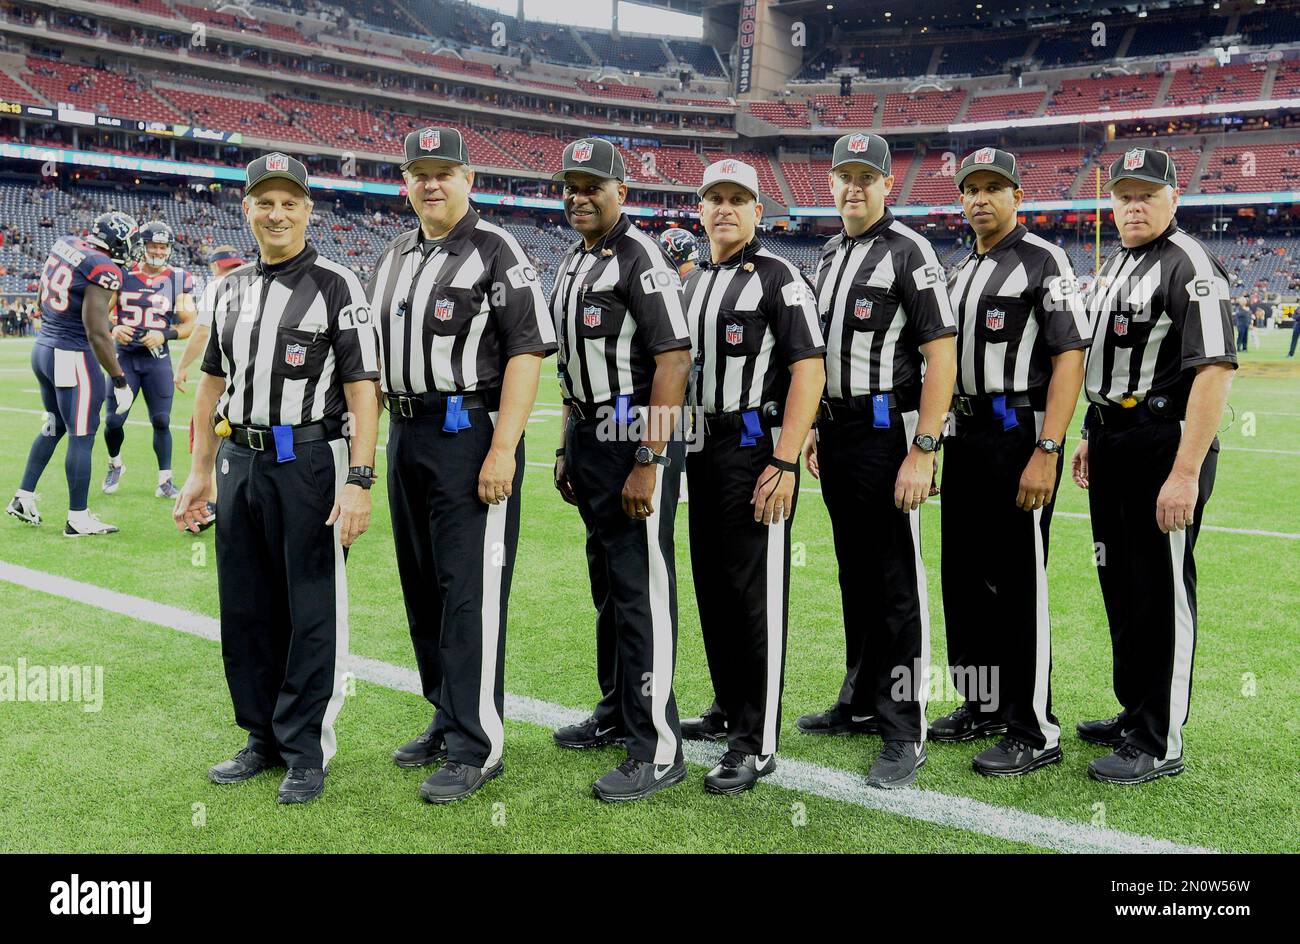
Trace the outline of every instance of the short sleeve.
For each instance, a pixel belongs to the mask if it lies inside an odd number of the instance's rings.
[[[369,301],[358,276],[350,270],[340,268],[335,270],[336,278],[328,314],[333,341],[332,345],[340,378],[345,383],[379,379],[377,332]]]
[[[792,266],[782,260],[772,267],[764,293],[769,316],[769,324],[774,335],[776,348],[783,361],[788,364],[804,359],[825,355],[825,346],[817,311],[815,292],[808,280]]]
[[[1211,363],[1237,364],[1229,284],[1224,269],[1200,243],[1188,236],[1174,243],[1182,250],[1173,266],[1167,286],[1167,313],[1179,333],[1181,346],[1181,365],[1185,369]]]
[[[557,350],[556,332],[543,295],[538,275],[515,238],[503,230],[498,242],[491,274],[492,281],[489,297],[502,351],[507,358],[526,353],[549,354]]]
[[[102,256],[97,258],[89,258],[82,263],[81,267],[88,283],[110,291],[118,291],[122,286],[124,279],[124,275],[120,267],[115,263]]]
[[[205,373],[222,377],[226,377],[226,368],[221,349],[218,330],[211,330],[208,338],[200,368]],[[212,311],[211,302],[200,307],[200,320],[202,324],[203,312],[206,307],[208,324],[212,324]],[[206,296],[215,297],[214,286],[210,286]]]
[[[956,335],[957,330],[943,268],[929,243],[917,236],[917,241],[907,240],[908,250],[903,254],[902,271],[897,274],[899,293],[907,316],[909,333],[918,346],[940,337]]]
[[[1041,278],[1037,287],[1036,307],[1040,331],[1049,354],[1053,356],[1087,347],[1090,342],[1090,331],[1081,291],[1065,252],[1055,253],[1050,252],[1046,254]]]
[[[627,276],[628,308],[637,325],[637,332],[650,354],[655,355],[668,351],[692,347],[682,303],[681,281],[675,268],[671,266],[657,245],[642,247],[644,251],[638,252]]]

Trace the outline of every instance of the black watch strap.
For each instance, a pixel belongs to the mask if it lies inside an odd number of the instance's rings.
[[[773,456],[769,461],[769,465],[782,471],[796,473],[799,471],[799,465],[797,461],[786,461]]]
[[[373,467],[367,466],[354,466],[348,468],[348,475],[345,484],[354,485],[358,485],[365,489],[370,489],[374,480],[374,471]]]

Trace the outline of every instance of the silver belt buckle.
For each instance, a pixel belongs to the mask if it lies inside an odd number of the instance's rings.
[[[246,431],[249,447],[256,451],[266,451],[265,438],[265,430],[248,428]]]

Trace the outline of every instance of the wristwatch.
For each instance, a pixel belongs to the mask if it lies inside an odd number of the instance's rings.
[[[349,467],[347,479],[345,484],[352,485],[357,485],[367,490],[371,488],[374,478],[374,468],[367,466],[357,466],[355,467]]]
[[[1046,438],[1036,441],[1035,446],[1047,453],[1052,454],[1059,454],[1063,453],[1063,445],[1055,440]]]
[[[635,452],[635,460],[638,465],[643,466],[647,466],[653,464],[658,464],[667,467],[671,465],[671,460],[665,455],[658,454],[645,445],[640,445]]]
[[[919,434],[913,439],[913,444],[926,453],[937,453],[940,447],[940,439],[926,434]]]

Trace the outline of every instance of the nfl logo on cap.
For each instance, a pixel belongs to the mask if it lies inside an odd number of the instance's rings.
[[[266,166],[268,172],[280,172],[288,170],[288,157],[279,153],[273,153],[267,157]]]
[[[1123,166],[1125,170],[1131,170],[1143,166],[1145,153],[1143,149],[1136,148],[1126,152],[1124,156],[1124,162]]]
[[[731,160],[727,160],[722,163],[718,171],[723,174],[734,174],[736,170],[735,162]]]
[[[860,153],[868,150],[868,137],[864,134],[856,134],[849,138],[847,145],[847,150],[852,153]]]
[[[442,298],[436,299],[434,312],[435,318],[440,321],[446,321],[450,320],[453,314],[454,304],[450,299]]]
[[[994,149],[985,147],[976,152],[973,159],[973,163],[982,164],[990,164],[994,162]]]
[[[291,367],[301,367],[305,362],[307,348],[303,345],[295,343],[291,343],[286,348],[284,358],[286,364]]]
[[[426,129],[420,132],[419,141],[419,147],[423,150],[430,151],[437,150],[440,145],[440,131],[432,129]]]
[[[583,141],[575,145],[573,151],[573,160],[576,162],[587,162],[591,157],[593,146],[591,142]]]
[[[857,319],[864,320],[870,316],[873,306],[872,302],[864,298],[858,298],[855,303],[854,311],[854,315]]]
[[[602,310],[599,306],[588,306],[584,308],[583,317],[583,322],[586,327],[596,327],[601,324]]]
[[[743,338],[743,325],[731,324],[727,324],[725,330],[725,339],[727,344],[734,345],[742,344]]]
[[[990,309],[986,310],[985,321],[986,328],[990,330],[1000,330],[1004,327],[1005,321],[1005,312],[999,309]]]

